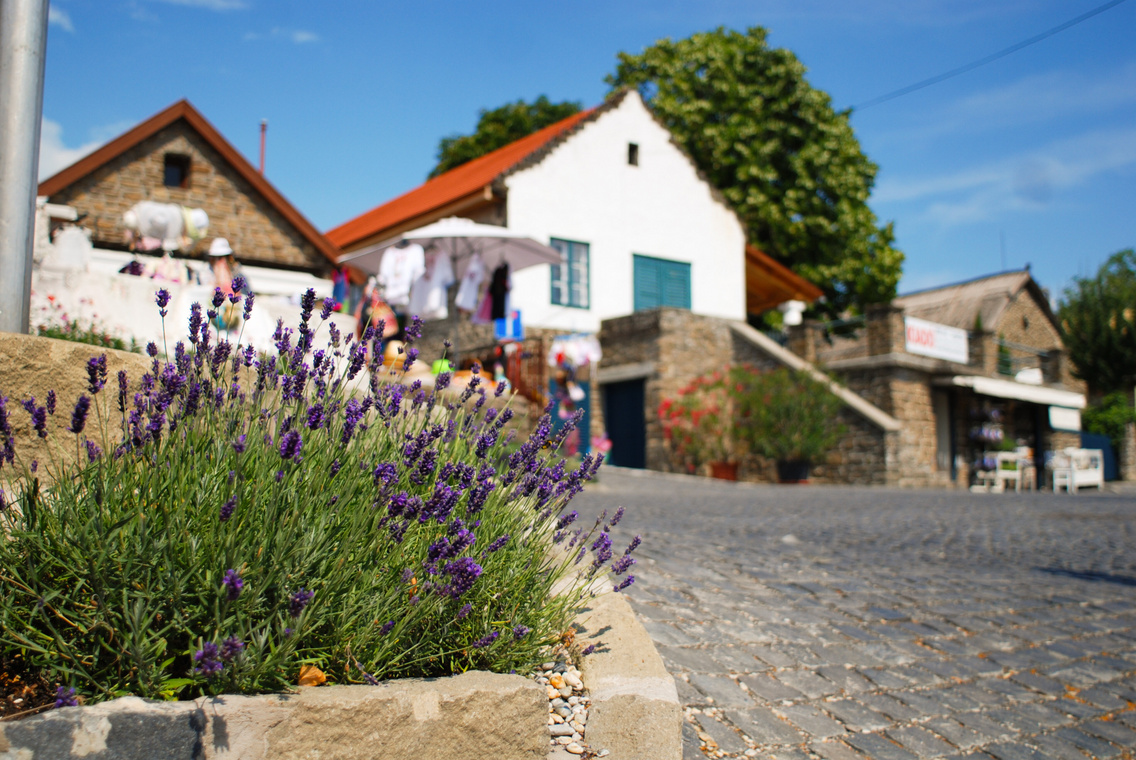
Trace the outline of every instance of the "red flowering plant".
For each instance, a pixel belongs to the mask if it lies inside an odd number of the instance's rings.
[[[691,472],[697,471],[703,464],[738,461],[743,449],[743,440],[738,422],[739,404],[738,392],[743,387],[735,376],[739,369],[731,368],[725,372],[719,371],[699,378],[679,390],[677,396],[665,399],[660,406],[658,412],[667,446],[675,462]]]

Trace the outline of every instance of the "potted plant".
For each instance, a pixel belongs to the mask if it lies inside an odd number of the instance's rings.
[[[700,377],[681,389],[676,397],[664,399],[658,411],[668,449],[679,465],[691,472],[696,472],[704,465],[709,466],[712,477],[728,480],[736,480],[741,444],[735,422],[737,411],[737,394],[729,372],[716,372],[711,375]]]
[[[783,368],[768,372],[742,368],[733,373],[733,387],[738,398],[737,407],[738,430],[742,434],[746,446],[758,455],[774,460],[777,464],[779,482],[784,483],[807,482],[810,465],[821,459],[837,442],[845,431],[836,418],[844,403],[807,372]]]

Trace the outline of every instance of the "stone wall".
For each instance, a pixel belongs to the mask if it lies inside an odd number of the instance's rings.
[[[685,310],[665,308],[634,313],[628,316],[604,321],[600,336],[604,356],[600,370],[644,364],[654,365],[645,382],[645,416],[647,431],[646,468],[661,471],[684,471],[671,458],[656,411],[664,399],[676,396],[681,389],[695,379],[736,364],[750,365],[765,371],[781,367],[781,363],[730,329],[728,321],[697,315]],[[888,479],[889,453],[897,447],[882,430],[851,409],[846,408],[840,413],[847,432],[825,462],[816,464],[810,474],[810,480],[822,483],[884,484]],[[739,479],[771,483],[776,480],[775,463],[756,456],[745,456],[739,463]],[[597,384],[593,404],[602,408],[602,386]]]
[[[204,209],[210,218],[209,235],[194,248],[199,253],[206,249],[211,237],[227,238],[238,259],[247,263],[289,267],[325,275],[332,264],[246,181],[194,130],[184,121],[178,121],[148,138],[51,197],[51,202],[70,205],[89,217],[82,223],[92,231],[95,245],[121,246],[125,240],[124,213],[139,201],[150,200]],[[167,153],[188,156],[191,162],[187,187],[167,187],[164,183],[164,161]]]

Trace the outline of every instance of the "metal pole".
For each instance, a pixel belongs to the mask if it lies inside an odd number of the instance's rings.
[[[48,0],[0,0],[0,332],[28,333],[30,311],[29,307],[34,237],[34,220],[49,4]]]

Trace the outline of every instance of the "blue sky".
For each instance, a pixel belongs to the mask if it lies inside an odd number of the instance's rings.
[[[420,183],[431,168],[440,137],[473,130],[478,109],[540,95],[592,105],[601,101],[618,51],[637,52],[661,37],[677,38],[716,27],[765,26],[772,45],[792,49],[809,69],[810,83],[830,93],[837,108],[849,107],[1000,50],[1103,4],[1104,0],[640,0],[560,3],[377,2],[366,0],[52,0],[45,91],[41,168],[44,177],[184,96],[255,164],[260,119],[268,119],[267,177],[318,227],[325,230]],[[1136,243],[1136,2],[1129,0],[1083,23],[990,65],[898,99],[854,112],[853,125],[867,155],[881,167],[871,205],[881,219],[895,221],[898,245],[908,255],[901,290],[913,290],[1030,264],[1037,280],[1056,294],[1076,275],[1092,275],[1110,253]]]

